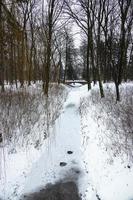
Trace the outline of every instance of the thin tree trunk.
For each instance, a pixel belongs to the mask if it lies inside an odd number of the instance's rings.
[[[48,96],[49,86],[49,80],[50,72],[51,58],[51,32],[50,30],[49,41],[49,42],[47,50],[47,61],[45,71],[45,83],[44,94]]]
[[[100,52],[100,46],[99,48],[100,44],[99,46],[100,42],[100,29],[99,27],[98,34],[97,48],[97,66],[98,70],[97,68],[98,78],[99,86],[101,97],[102,99],[104,97],[104,93],[103,86],[101,79],[100,65],[99,61],[100,59],[100,55],[99,50]]]
[[[88,92],[91,88],[91,84],[90,77],[91,79],[90,70],[90,66],[89,62],[90,54],[90,44],[91,40],[90,27],[90,10],[89,9],[90,1],[88,0],[87,9],[87,78],[88,88]]]
[[[49,3],[52,5],[49,5],[48,16],[48,34],[47,43],[48,41],[47,48],[47,58],[46,62],[45,75],[45,83],[44,94],[48,96],[49,87],[50,75],[51,59],[51,53],[52,37],[52,33],[53,29],[52,31],[53,25],[53,18],[54,6],[55,0],[51,0],[53,1]]]
[[[2,0],[0,0],[0,83],[2,88],[2,92],[4,92],[4,60],[3,45],[3,38],[4,40],[3,35],[3,28],[2,13]]]
[[[120,94],[119,89],[119,85],[116,81],[115,83],[116,91],[116,101],[120,101]]]

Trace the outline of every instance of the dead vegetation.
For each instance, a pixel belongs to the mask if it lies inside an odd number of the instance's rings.
[[[133,151],[132,147],[133,143],[133,87],[131,84],[127,84],[122,86],[120,91],[122,98],[121,102],[117,102],[115,101],[115,97],[114,88],[112,87],[107,86],[105,89],[105,93],[106,97],[102,100],[99,95],[99,91],[97,89],[93,89],[88,97],[83,99],[82,100],[80,108],[82,118],[84,113],[88,114],[90,106],[92,109],[92,106],[94,111],[91,115],[94,121],[97,123],[98,129],[97,137],[99,137],[99,145],[105,150],[109,152],[110,156],[114,157],[119,156],[121,156],[124,160],[125,156],[129,161],[129,162],[133,160]]]
[[[50,86],[50,93],[48,99],[46,97],[41,89],[41,85],[35,86],[33,87],[19,89],[15,91],[12,89],[6,91],[0,95],[0,114],[1,118],[0,123],[0,145],[1,147],[10,145],[10,153],[15,152],[16,147],[25,147],[28,145],[34,145],[36,148],[40,146],[45,138],[48,136],[48,129],[55,121],[59,114],[66,96],[66,92],[63,86],[53,85]]]

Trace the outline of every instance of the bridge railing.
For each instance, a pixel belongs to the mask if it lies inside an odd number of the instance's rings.
[[[66,79],[65,84],[70,84],[74,83],[72,84],[78,83],[84,85],[82,84],[87,84],[87,81],[85,80],[67,80]]]

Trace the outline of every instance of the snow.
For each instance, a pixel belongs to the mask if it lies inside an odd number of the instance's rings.
[[[69,96],[64,105],[64,109],[62,113],[58,119],[57,119],[54,127],[52,131],[51,132],[49,140],[47,146],[41,156],[39,160],[35,164],[32,169],[29,175],[28,174],[28,179],[24,189],[24,193],[29,193],[36,190],[36,188],[40,187],[40,188],[47,184],[48,183],[54,183],[57,181],[65,178],[66,180],[75,178],[75,173],[74,169],[79,169],[80,171],[81,165],[81,151],[80,146],[81,148],[80,127],[80,118],[78,110],[78,106],[80,102],[79,93],[76,89],[74,89],[70,92]],[[60,162],[64,162],[68,164],[64,167],[60,167]],[[72,151],[73,153],[71,155],[67,154],[67,151]]]
[[[47,144],[44,135],[45,131],[48,137],[47,127],[52,127],[54,123],[56,118],[58,118],[60,110],[62,109],[62,104],[65,98],[67,93],[66,88],[64,91],[64,86],[59,87],[53,86],[50,90],[49,102],[46,102],[41,87],[40,82],[38,85],[33,84],[33,85],[27,88],[18,89],[18,91],[15,91],[15,87],[10,88],[7,85],[7,93],[1,97],[2,106],[0,107],[1,115],[1,121],[0,128],[3,133],[3,136],[5,136],[4,140],[1,145],[0,152],[1,159],[0,160],[0,198],[5,199],[9,199],[14,200],[19,198],[23,191],[27,177],[31,170],[33,165],[40,157],[44,149]],[[2,130],[6,130],[8,126],[8,133],[13,133],[11,140],[11,142],[7,142],[6,133]],[[10,107],[9,111],[6,106],[10,100],[11,96],[13,101]],[[29,94],[27,100],[22,96],[28,94],[24,92],[28,90]],[[49,116],[49,123],[47,120],[47,113]],[[48,110],[45,109],[46,105],[48,106]],[[3,104],[6,99],[6,105]],[[19,121],[22,123],[18,126]],[[14,93],[9,93],[13,91]],[[10,125],[14,124],[14,126]],[[16,109],[17,107],[17,113]]]
[[[121,130],[123,127],[121,123],[126,113],[122,110],[129,107],[132,111],[132,103],[127,104],[129,99],[132,95],[133,84],[122,84],[121,89],[121,95],[122,99],[121,103],[116,104],[115,99],[112,95],[112,92],[114,95],[114,86],[111,82],[111,84],[105,84],[104,89],[106,96],[106,98],[102,100],[99,97],[99,93],[96,86],[92,90],[87,96],[81,99],[81,123],[82,143],[82,147],[85,163],[85,167],[88,171],[88,179],[90,183],[87,188],[84,200],[92,199],[91,200],[95,199],[96,195],[103,200],[131,200],[133,197],[133,179],[132,156],[132,147],[129,142],[129,144],[125,145],[125,141],[124,139],[127,135]],[[128,134],[129,127],[126,127]],[[131,136],[130,141],[133,140]],[[128,147],[126,150],[125,146]]]
[[[45,139],[39,148],[34,148],[34,146],[30,145],[24,150],[19,150],[15,153],[9,154],[7,147],[0,149],[2,160],[0,168],[3,173],[1,174],[0,191],[0,197],[3,199],[19,200],[21,196],[38,191],[38,189],[43,188],[49,183],[55,183],[60,180],[66,181],[71,180],[76,182],[83,200],[95,200],[99,199],[104,200],[129,200],[133,199],[133,189],[132,191],[133,181],[132,152],[131,138],[129,136],[128,147],[127,149],[125,145],[125,129],[123,132],[122,122],[124,122],[124,126],[128,126],[123,119],[126,117],[125,112],[122,108],[131,110],[133,85],[132,83],[122,84],[121,89],[121,95],[123,99],[121,102],[116,104],[114,94],[115,87],[113,83],[104,84],[104,89],[106,98],[101,100],[99,96],[98,85],[94,86],[91,91],[87,92],[87,85],[82,86],[78,83],[70,87],[68,86],[66,90],[70,92],[65,102],[61,113],[56,120],[50,127],[49,132],[49,137]],[[64,162],[66,166],[60,166],[60,162]],[[117,125],[118,133],[116,132],[114,124]],[[39,118],[41,124],[44,119]],[[68,151],[72,151],[72,154],[68,154]]]

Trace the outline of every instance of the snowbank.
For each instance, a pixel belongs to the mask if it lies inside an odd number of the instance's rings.
[[[0,198],[7,200],[8,199],[14,200],[19,198],[18,195],[21,195],[25,182],[27,175],[30,171],[33,164],[39,159],[46,144],[46,138],[48,138],[50,133],[50,129],[54,126],[55,121],[59,116],[61,111],[68,92],[66,88],[62,85],[59,86],[55,85],[51,85],[50,88],[49,98],[48,99],[44,96],[41,83],[33,84],[28,87],[26,84],[24,88],[20,88],[19,87],[17,91],[13,85],[11,88],[7,85],[6,93],[1,94],[0,99],[0,113],[1,117],[0,126],[0,133],[2,133],[2,140],[3,140],[0,144]]]
[[[121,85],[121,97],[122,101],[119,103],[115,103],[115,90],[114,86],[111,82],[110,84],[105,84],[104,87],[106,98],[102,99],[101,100],[97,86],[92,89],[87,96],[82,98],[80,107],[81,117],[82,148],[85,163],[85,167],[88,172],[88,186],[86,186],[86,194],[84,197],[85,200],[101,199],[102,200],[131,200],[133,197],[133,164],[133,147],[132,149],[133,136],[133,84],[131,83]]]

